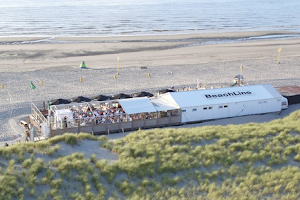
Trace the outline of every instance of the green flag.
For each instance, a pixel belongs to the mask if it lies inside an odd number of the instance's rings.
[[[31,80],[30,83],[30,87],[31,89],[35,89],[36,88],[32,82]]]

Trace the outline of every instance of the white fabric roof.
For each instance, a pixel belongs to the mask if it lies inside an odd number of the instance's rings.
[[[212,89],[202,90],[198,90],[178,92],[173,92],[160,95],[160,97],[176,105],[176,104],[181,108],[201,106],[219,104],[223,104],[237,102],[244,102],[248,101],[269,99],[276,98],[282,98],[282,95],[275,89],[270,85],[250,85],[252,86],[247,86],[233,87]]]
[[[170,110],[179,109],[179,106],[178,105],[164,99],[157,97],[155,98],[150,98],[150,101],[153,105],[157,111],[163,111]]]
[[[57,122],[61,121],[65,118],[63,117],[67,117],[67,121],[72,121],[73,119],[73,115],[72,111],[71,111],[68,109],[63,109],[61,110],[57,110],[56,109],[55,114],[54,116]]]
[[[139,98],[135,98],[125,99],[118,100],[121,105],[127,114],[132,114],[150,112],[156,112],[156,110],[153,105],[147,97],[143,97]]]

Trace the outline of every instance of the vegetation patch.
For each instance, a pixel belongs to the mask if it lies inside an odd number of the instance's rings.
[[[259,124],[252,123],[244,125],[212,126],[184,129],[156,129],[134,132],[123,138],[111,143],[105,135],[98,137],[83,133],[76,135],[68,134],[52,138],[46,141],[34,143],[24,143],[0,148],[1,161],[0,174],[0,199],[25,199],[29,198],[44,199],[133,199],[233,199],[299,199],[300,167],[300,110],[285,118]],[[98,149],[94,149],[95,152],[105,148],[117,153],[119,157],[118,162],[111,163],[106,159],[98,160],[95,153],[88,157],[81,153],[76,152],[76,144],[83,139],[99,141]],[[55,153],[60,147],[55,144],[62,141],[74,146],[74,154],[59,157]],[[47,161],[37,157],[37,153],[42,153]],[[45,191],[39,194],[35,191]]]

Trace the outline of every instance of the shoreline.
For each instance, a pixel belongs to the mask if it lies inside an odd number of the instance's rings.
[[[220,39],[224,38],[229,39],[238,39],[255,37],[259,39],[259,37],[268,37],[277,36],[278,38],[291,36],[295,36],[296,38],[300,38],[300,32],[282,31],[242,31],[238,32],[222,32],[200,33],[189,33],[167,34],[129,35],[97,36],[85,36],[87,35],[79,36],[64,36],[56,35],[40,36],[29,35],[19,36],[0,36],[0,44],[6,42],[9,44],[16,42],[29,42],[40,43],[71,42],[69,41],[78,42],[105,42],[128,41],[132,41],[130,40],[139,41],[153,41],[160,40],[158,41],[169,40],[177,40],[200,39]]]

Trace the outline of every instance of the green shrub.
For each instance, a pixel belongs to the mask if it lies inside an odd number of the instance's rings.
[[[106,142],[108,141],[108,138],[104,135],[100,136],[98,138],[99,141]]]
[[[8,175],[8,174],[13,175],[13,174],[15,167],[15,160],[13,159],[12,158],[9,162],[9,163],[6,169],[5,174]]]
[[[47,140],[50,142],[48,143],[55,144],[57,143],[65,140],[65,135],[61,135],[53,137]]]
[[[65,141],[68,145],[69,144],[73,146],[77,144],[77,138],[75,134],[65,134]]]
[[[97,159],[96,160],[96,156],[97,155],[93,154],[90,156],[90,162],[95,163]]]
[[[49,156],[53,156],[55,152],[56,152],[60,149],[60,145],[56,144],[54,147],[50,147],[50,148],[47,153]]]
[[[97,137],[89,133],[79,133],[77,137],[79,138],[77,139],[84,139],[93,140],[97,140]]]
[[[31,166],[29,170],[30,174],[35,175],[37,175],[43,168],[44,164],[42,160],[43,159],[37,158]]]
[[[29,168],[29,167],[32,163],[31,159],[27,159],[23,161],[22,166],[24,168]]]
[[[108,142],[101,142],[100,146],[109,150],[112,150],[113,148],[112,143]]]
[[[50,187],[53,189],[59,189],[61,186],[63,181],[61,180],[63,179],[54,179],[56,180],[52,180],[50,183]]]

